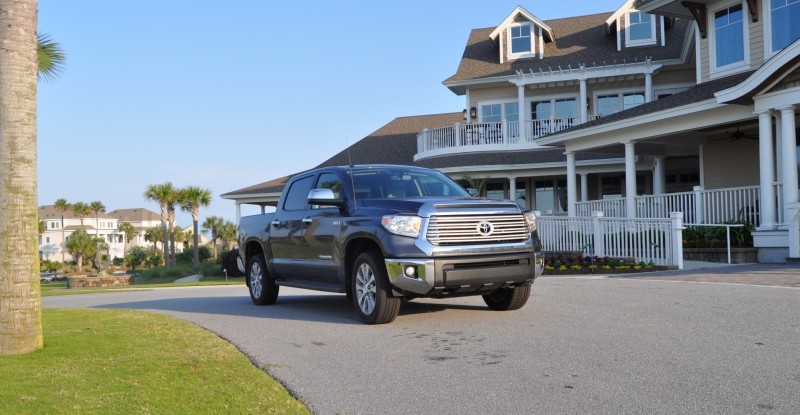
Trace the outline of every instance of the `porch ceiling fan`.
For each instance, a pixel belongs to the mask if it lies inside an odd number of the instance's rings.
[[[732,142],[743,139],[758,140],[758,135],[753,135],[747,134],[741,131],[740,127],[738,122],[736,125],[736,130],[728,133],[721,137],[715,138],[710,141],[728,140],[728,142]]]

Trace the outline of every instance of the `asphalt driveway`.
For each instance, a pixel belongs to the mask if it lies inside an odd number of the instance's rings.
[[[491,312],[478,297],[444,300],[417,300],[404,304],[396,321],[386,326],[362,326],[344,296],[283,288],[277,305],[262,307],[252,305],[243,286],[204,287],[52,297],[43,298],[45,307],[116,307],[158,311],[196,323],[228,339],[304,401],[317,414],[414,414],[649,413],[790,414],[800,409],[800,288],[744,284],[715,284],[680,281],[686,274],[647,278],[545,277],[536,282],[529,305],[515,312]],[[789,267],[786,278],[800,277]]]

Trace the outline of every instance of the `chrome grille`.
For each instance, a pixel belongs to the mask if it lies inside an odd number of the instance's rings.
[[[496,244],[501,243],[526,241],[530,236],[524,217],[520,214],[501,214],[499,215],[469,215],[447,216],[432,216],[428,222],[427,238],[430,243],[434,245]],[[479,225],[485,222],[491,224],[492,232],[488,236],[479,232]]]

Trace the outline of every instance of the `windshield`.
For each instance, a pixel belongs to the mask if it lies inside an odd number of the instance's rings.
[[[402,167],[388,167],[386,168],[364,169],[356,169],[352,171],[356,199],[401,198],[440,197],[469,197],[468,192],[454,181],[445,175],[437,171]]]

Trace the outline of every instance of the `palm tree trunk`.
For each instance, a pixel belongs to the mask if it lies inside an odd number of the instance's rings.
[[[62,244],[61,248],[62,252],[62,265],[66,263],[65,257],[66,249],[65,231],[64,228],[64,216],[62,211],[61,222],[61,227],[62,239],[61,244]]]
[[[193,257],[193,263],[195,267],[199,266],[200,262],[199,257],[199,227],[198,220],[197,216],[193,216],[193,241],[194,245],[193,250],[194,250]]]
[[[37,194],[37,33],[37,0],[0,0],[0,98],[0,198],[3,202],[3,207],[0,211],[0,268],[0,355],[26,353],[43,347],[43,335],[42,331],[37,226],[38,221]]]

